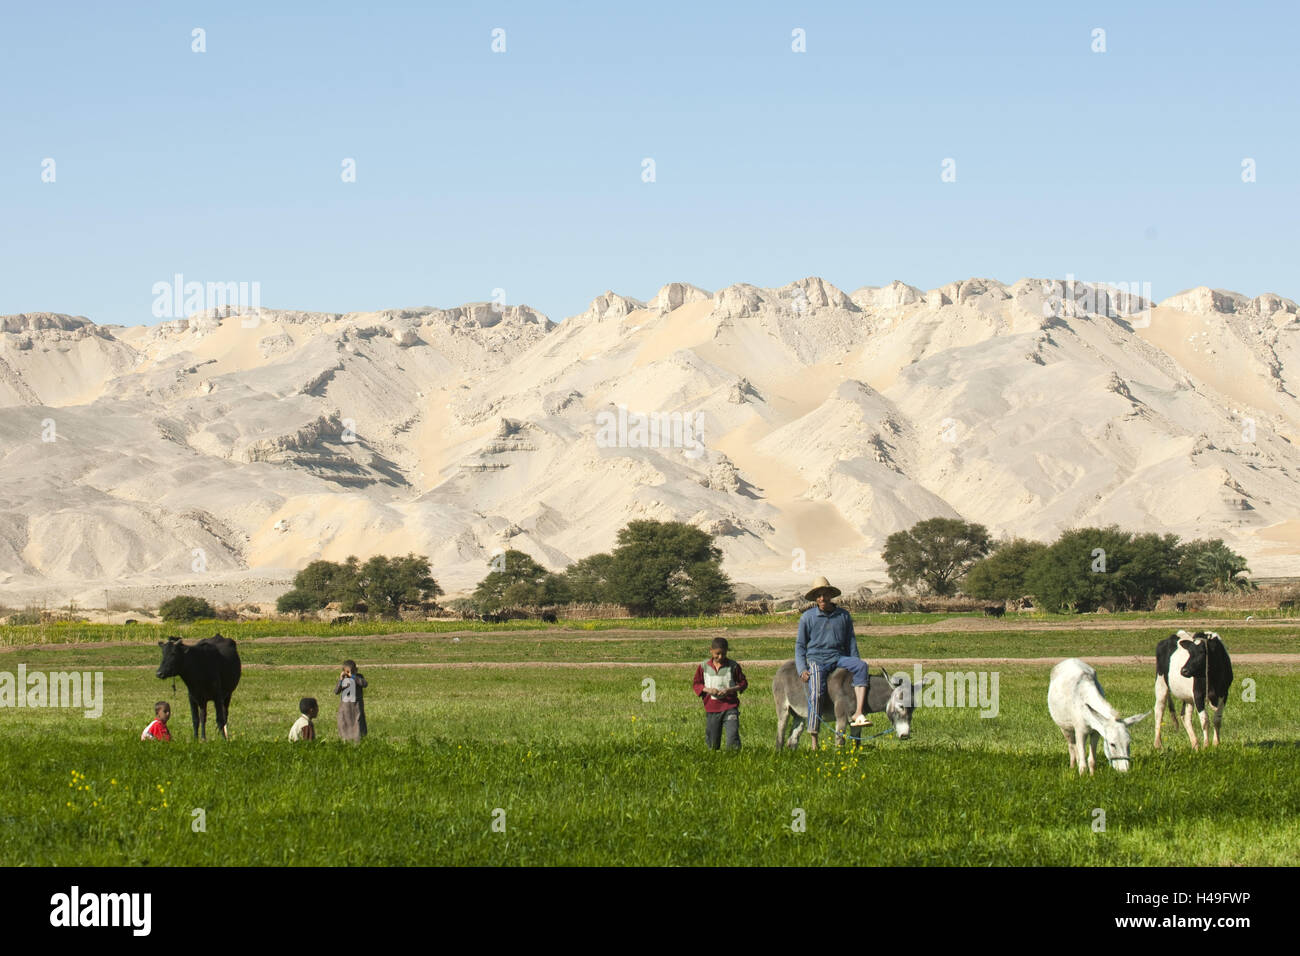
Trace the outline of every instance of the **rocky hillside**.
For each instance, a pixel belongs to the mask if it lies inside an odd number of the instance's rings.
[[[1228,540],[1261,575],[1300,573],[1300,319],[1291,300],[1199,288],[1153,305],[1078,284],[970,279],[925,292],[900,282],[846,293],[816,277],[773,290],[738,284],[712,293],[684,283],[670,283],[645,302],[608,292],[559,325],[527,307],[483,304],[345,314],[263,310],[261,314],[202,314],[152,327],[98,326],[86,318],[44,313],[0,317],[0,599],[15,603],[34,593],[101,595],[106,588],[285,577],[311,559],[412,551],[428,554],[449,592],[473,586],[493,551],[513,546],[553,568],[612,545],[618,528],[638,517],[691,521],[716,535],[732,577],[784,592],[822,572],[844,588],[881,575],[880,549],[887,534],[933,515],[962,516],[1002,533],[1049,539],[1065,527],[1105,523]]]

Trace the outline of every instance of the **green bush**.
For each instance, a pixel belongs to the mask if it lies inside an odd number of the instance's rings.
[[[312,594],[296,588],[280,596],[276,602],[276,608],[279,613],[293,613],[302,614],[318,610],[324,606]]]
[[[471,598],[457,598],[447,602],[446,606],[447,610],[462,617],[467,617],[477,613]]]
[[[207,600],[201,598],[185,595],[181,595],[164,602],[159,609],[159,614],[164,622],[186,622],[206,618],[213,618],[217,615]]]

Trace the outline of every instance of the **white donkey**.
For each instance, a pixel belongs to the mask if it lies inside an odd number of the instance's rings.
[[[1048,707],[1052,718],[1065,736],[1070,756],[1070,767],[1078,766],[1079,776],[1084,772],[1085,752],[1088,772],[1093,774],[1095,766],[1095,744],[1099,736],[1104,742],[1104,753],[1115,771],[1124,772],[1129,770],[1131,738],[1129,727],[1149,715],[1148,711],[1121,720],[1115,709],[1106,699],[1093,667],[1078,658],[1061,661],[1052,669],[1048,693]]]

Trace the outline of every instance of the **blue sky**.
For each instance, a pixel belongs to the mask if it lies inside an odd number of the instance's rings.
[[[1197,284],[1300,298],[1300,135],[1297,7],[1182,3],[1057,5],[872,3],[182,3],[7,5],[0,29],[0,313],[58,310],[118,324],[152,323],[153,283],[172,279],[258,282],[264,307],[341,311],[488,301],[496,289],[559,320],[608,288],[642,299],[674,279],[714,289],[741,281],[772,287],[815,273],[848,291],[898,278],[924,289],[971,276],[1149,282],[1157,299]],[[193,28],[205,30],[206,53],[191,52]],[[492,29],[505,29],[506,52],[492,53]],[[807,53],[791,51],[793,29],[805,30]],[[955,159],[956,182],[940,181],[944,159]],[[1244,158],[1255,160],[1256,182],[1241,181]],[[356,160],[356,183],[340,179],[347,157]],[[1105,53],[1092,52],[1094,28],[1105,29]],[[655,160],[655,182],[641,181],[644,158]],[[55,160],[55,182],[41,182],[44,159]]]

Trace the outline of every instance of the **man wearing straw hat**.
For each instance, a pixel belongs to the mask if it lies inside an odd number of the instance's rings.
[[[827,690],[827,681],[832,671],[839,667],[850,671],[856,698],[856,709],[850,721],[851,726],[859,727],[871,725],[863,712],[868,679],[868,666],[859,656],[851,616],[848,611],[835,605],[832,600],[842,593],[830,584],[824,576],[817,579],[804,599],[817,602],[800,617],[796,645],[796,669],[808,687],[808,726],[813,748],[816,749],[820,714],[820,700]]]

